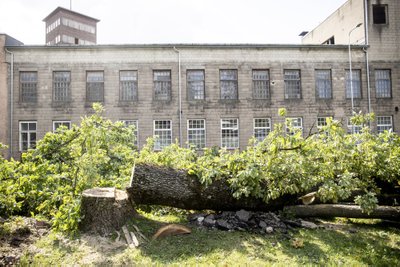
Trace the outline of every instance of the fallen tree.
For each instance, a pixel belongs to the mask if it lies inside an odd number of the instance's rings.
[[[131,186],[127,188],[128,195],[132,201],[136,204],[161,205],[175,207],[184,209],[201,210],[207,209],[220,211],[229,210],[237,210],[244,209],[248,210],[267,211],[281,210],[284,206],[294,204],[298,198],[293,195],[286,195],[266,203],[261,198],[248,197],[244,197],[237,199],[233,197],[232,191],[226,181],[221,179],[217,179],[207,186],[202,185],[196,176],[187,174],[186,170],[178,170],[171,168],[145,164],[140,164],[135,166],[135,171],[131,182]]]
[[[266,204],[261,198],[249,197],[243,197],[239,199],[233,197],[232,190],[224,179],[217,179],[207,186],[202,185],[196,176],[188,174],[186,170],[179,170],[168,167],[145,164],[140,164],[135,167],[135,171],[131,181],[131,186],[127,188],[128,195],[132,202],[136,204],[161,205],[175,207],[184,209],[201,210],[230,211],[243,209],[257,211],[274,211],[283,209],[297,217],[338,217],[361,218],[379,218],[396,220],[400,218],[400,207],[378,206],[373,212],[369,213],[363,212],[359,206],[355,205],[328,204],[306,205],[298,205],[307,195],[300,197],[297,195],[286,194],[276,199],[271,200]],[[314,203],[321,203],[317,199]]]

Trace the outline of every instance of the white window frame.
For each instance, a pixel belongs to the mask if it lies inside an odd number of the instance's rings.
[[[225,119],[221,119],[221,147],[228,149],[238,149],[240,144],[239,127],[239,119],[237,118],[223,118]],[[227,123],[232,123],[233,121],[233,126],[224,127],[224,124],[228,122],[226,121],[231,121]],[[226,135],[227,134],[231,136],[223,136]],[[224,131],[226,131],[226,132],[224,135]]]
[[[138,120],[119,120],[121,121],[127,126],[133,125],[135,128],[134,133],[135,137],[134,144],[137,148],[139,145],[139,131],[138,127],[139,125]]]
[[[59,128],[55,126],[57,125],[55,124],[61,124],[60,126],[62,125],[67,126],[68,129],[72,128],[71,127],[71,121],[64,120],[61,120],[57,121],[53,121],[53,132],[57,132],[55,131]]]
[[[36,137],[34,143],[35,146],[37,142],[37,121],[20,121],[19,124],[19,150],[20,152],[24,152],[32,148],[31,138],[31,134],[34,133],[35,133]],[[23,133],[27,133],[27,149],[25,150],[23,150],[22,139],[22,135]],[[22,130],[22,124],[25,124],[23,123],[27,123],[28,125],[28,130]],[[29,128],[30,128],[29,124],[36,124],[35,125],[35,130],[30,130]]]
[[[301,117],[288,117],[285,119],[286,123],[286,133],[289,135],[293,135],[296,133],[294,132],[290,132],[288,127],[287,127],[289,123],[292,123],[292,128],[293,126],[294,131],[300,130],[302,135],[303,135],[303,118]],[[299,124],[297,123],[300,122]]]
[[[391,116],[377,116],[377,121],[376,119],[377,125],[377,130],[378,134],[381,133],[382,133],[386,130],[389,131],[393,131],[393,117]],[[388,119],[389,117],[390,123],[390,124],[380,122],[381,119]],[[382,128],[384,129],[381,129]]]
[[[351,118],[347,118],[347,130],[348,134],[352,134],[353,132],[353,126],[354,128],[354,133],[357,134],[361,133],[361,131],[363,127],[362,125],[353,125],[351,122]]]
[[[206,123],[205,119],[188,119],[187,122],[187,136],[188,146],[194,145],[197,149],[201,149],[205,148],[206,144]],[[190,127],[191,123],[190,122],[192,121],[202,121],[203,127],[198,128],[194,128]],[[191,136],[195,136],[194,140],[193,138],[192,140]]]
[[[154,144],[154,150],[156,151],[160,151],[165,147],[171,144],[172,144],[172,120],[153,120],[153,135],[154,137],[158,136],[155,143]],[[156,129],[156,122],[169,122],[169,128],[160,128]],[[167,138],[169,132],[169,138],[164,141],[163,140],[163,135],[160,136],[159,132],[160,133],[167,133]]]
[[[271,124],[271,118],[264,117],[260,117],[258,118],[254,118],[253,121],[253,135],[257,140],[259,142],[263,141],[268,135],[270,133],[272,129]],[[266,126],[257,126],[256,120],[264,120],[266,121],[268,125]],[[260,140],[259,136],[261,137],[262,136],[257,133],[258,131],[265,132],[266,132],[265,136],[261,139]]]

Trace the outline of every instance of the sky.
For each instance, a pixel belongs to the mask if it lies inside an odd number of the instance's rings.
[[[196,0],[51,0],[0,0],[0,33],[5,33],[28,45],[43,45],[45,41],[45,24],[42,20],[55,9],[59,6],[69,9],[72,3],[72,10],[100,20],[97,26],[97,44],[151,44],[176,43],[235,43],[282,44],[294,44],[302,42],[299,34],[303,31],[311,31],[348,0]]]

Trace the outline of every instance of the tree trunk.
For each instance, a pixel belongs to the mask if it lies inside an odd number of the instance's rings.
[[[249,210],[266,211],[281,210],[283,206],[295,203],[297,198],[291,195],[287,195],[278,199],[272,200],[267,204],[262,199],[250,197],[244,197],[237,199],[232,196],[232,192],[225,180],[214,180],[212,184],[206,187],[200,183],[197,177],[187,174],[187,171],[152,165],[141,164],[135,166],[135,172],[130,186],[127,190],[129,196],[135,204],[163,205],[186,209],[201,210],[206,209],[220,211],[238,210],[243,209]]]
[[[112,188],[94,188],[83,191],[82,196],[81,213],[83,218],[80,224],[80,228],[82,231],[103,234],[109,233],[120,229],[125,224],[128,219],[132,218],[137,214],[128,198],[126,192]]]
[[[374,211],[369,214],[363,213],[360,207],[355,205],[329,204],[318,204],[316,205],[305,205],[287,206],[284,210],[290,214],[294,215],[296,217],[314,217],[327,218],[336,217],[359,218],[376,218],[400,221],[400,207],[378,206]]]

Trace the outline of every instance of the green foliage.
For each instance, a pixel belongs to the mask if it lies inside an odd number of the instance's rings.
[[[1,197],[0,202],[1,213],[9,215],[17,213],[26,215],[39,213],[53,219],[53,227],[59,230],[72,232],[76,231],[80,218],[80,200],[81,192],[85,189],[98,186],[102,187],[113,186],[120,188],[125,187],[129,180],[130,172],[136,153],[133,142],[133,127],[127,127],[121,122],[114,123],[102,117],[103,108],[95,103],[94,107],[94,115],[83,117],[80,127],[73,125],[71,129],[61,128],[54,133],[48,133],[37,144],[36,148],[23,154],[21,162],[12,161],[8,162],[2,160],[1,169],[3,182],[0,186]]]
[[[127,186],[133,163],[147,163],[188,170],[188,174],[197,176],[202,183],[207,186],[217,179],[225,179],[229,184],[235,197],[250,196],[260,198],[267,202],[286,194],[300,195],[317,190],[317,196],[323,201],[331,201],[335,202],[355,196],[354,200],[366,212],[370,212],[377,206],[377,196],[382,182],[396,186],[400,184],[400,137],[391,132],[375,135],[366,127],[358,134],[347,135],[340,122],[328,119],[327,125],[303,137],[302,132],[293,128],[290,120],[275,125],[273,130],[261,143],[252,138],[247,149],[231,151],[214,147],[205,149],[200,153],[193,148],[184,148],[175,143],[158,152],[154,152],[154,139],[150,137],[140,153],[135,150],[133,137],[134,127],[127,127],[121,122],[114,123],[101,117],[103,107],[94,104],[94,115],[83,117],[80,127],[74,125],[71,129],[61,128],[56,133],[47,133],[34,149],[23,154],[21,162],[0,158],[0,215],[26,214],[40,214],[51,218],[55,229],[75,233],[80,219],[80,193],[87,188],[113,186],[120,188]],[[352,124],[367,125],[373,119],[374,115],[357,114],[352,120]],[[280,108],[279,114],[286,117],[286,110]]]

